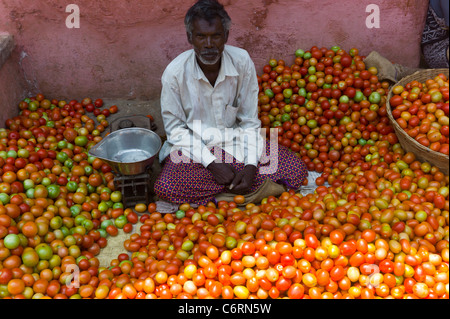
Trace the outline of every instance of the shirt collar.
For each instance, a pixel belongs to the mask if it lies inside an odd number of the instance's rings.
[[[229,53],[227,49],[227,45],[226,44],[224,50],[222,53],[222,57],[221,66],[216,82],[216,84],[224,80],[227,75],[231,77],[236,76],[240,76],[236,69],[233,63]],[[193,77],[197,80],[203,79],[204,81],[209,82],[197,62],[195,52],[196,51],[192,50],[193,54],[192,55],[191,62],[193,65]]]

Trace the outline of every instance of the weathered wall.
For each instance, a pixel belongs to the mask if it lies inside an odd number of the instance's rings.
[[[5,120],[17,115],[17,110],[16,106],[20,100],[27,96],[27,87],[20,71],[20,65],[16,56],[11,56],[11,53],[14,47],[14,38],[9,34],[0,32],[0,127],[3,127]]]
[[[177,55],[188,48],[183,22],[185,12],[195,1],[167,0],[95,0],[74,0],[70,1],[52,0],[0,0],[0,31],[7,31],[14,35],[16,44],[14,55],[20,66],[30,92],[41,92],[55,98],[103,97],[146,100],[158,98],[160,89],[160,77],[166,65]],[[428,1],[418,0],[339,0],[222,0],[233,21],[229,44],[240,46],[248,50],[259,72],[271,57],[291,61],[297,48],[309,49],[313,45],[330,47],[337,44],[346,49],[357,47],[364,56],[372,50],[377,50],[393,61],[410,66],[418,66],[420,59],[420,36],[423,26]],[[381,13],[380,29],[366,28],[366,7],[370,4],[378,5]],[[66,6],[71,3],[78,5],[80,12],[80,28],[66,28]]]

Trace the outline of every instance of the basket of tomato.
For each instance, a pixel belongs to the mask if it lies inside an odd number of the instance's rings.
[[[449,174],[449,69],[428,69],[419,71],[402,79],[391,87],[387,99],[387,113],[390,121],[395,130],[400,143],[405,151],[414,153],[419,160],[430,163],[438,168],[445,174]]]

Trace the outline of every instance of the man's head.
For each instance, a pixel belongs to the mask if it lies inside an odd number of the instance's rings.
[[[225,44],[228,38],[229,29],[231,24],[231,20],[224,8],[217,0],[200,0],[189,9],[185,17],[185,24],[188,40],[193,46],[197,56],[200,62],[206,65],[213,65],[219,62]]]

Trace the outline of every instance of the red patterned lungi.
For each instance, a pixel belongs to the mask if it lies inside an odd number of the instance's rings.
[[[162,170],[155,183],[154,188],[154,192],[160,199],[178,204],[187,203],[200,205],[204,205],[211,201],[213,202],[216,195],[227,192],[227,186],[217,184],[211,172],[199,163],[195,163],[191,160],[183,155],[178,151],[178,158],[181,162],[174,163],[169,155],[164,161]],[[278,151],[278,157],[274,158],[270,150],[270,143],[268,139],[266,142],[266,151],[262,155],[267,154],[266,161],[261,160],[258,166],[252,187],[249,193],[255,191],[263,184],[264,180],[268,178],[277,183],[285,185],[290,189],[298,189],[308,175],[308,171],[304,162],[289,149],[281,145],[277,145]],[[222,161],[231,164],[238,172],[244,168],[244,163],[238,161],[222,150]],[[210,150],[214,155],[214,148]],[[276,167],[274,171],[274,163]]]

